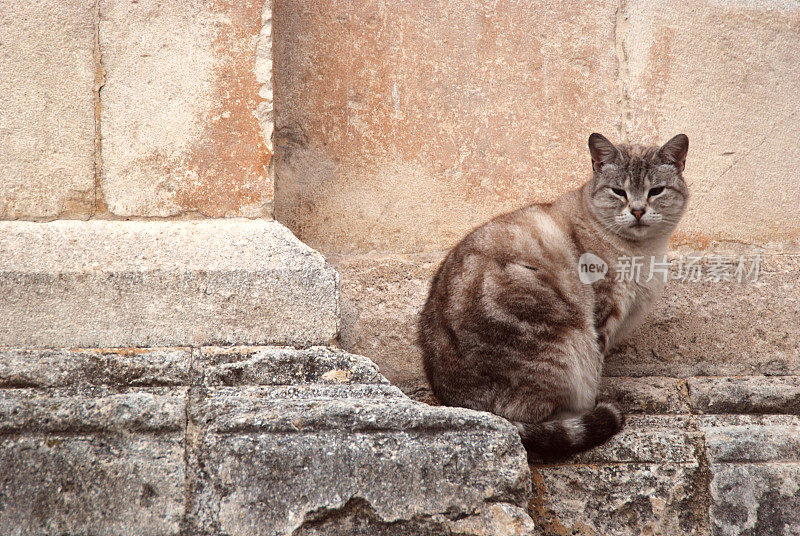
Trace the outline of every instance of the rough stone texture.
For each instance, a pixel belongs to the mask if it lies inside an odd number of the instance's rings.
[[[298,241],[287,229],[275,222],[237,220],[185,222],[55,222],[46,224],[0,222],[0,318],[0,345],[24,347],[105,347],[222,344],[308,344],[329,342],[338,333],[338,295],[336,274],[321,255]]]
[[[650,414],[662,414],[687,413],[691,410],[685,382],[679,379],[663,377],[626,378],[620,377],[603,377],[598,398],[602,400],[615,400],[619,402],[626,412]]]
[[[204,405],[194,407],[190,417],[206,429],[197,451],[209,482],[197,500],[205,518],[198,519],[200,526],[217,526],[227,534],[289,534],[309,523],[351,508],[370,515],[372,523],[378,526],[439,515],[440,520],[427,520],[421,525],[432,528],[447,526],[448,521],[476,514],[475,507],[484,503],[506,502],[519,506],[525,503],[529,484],[524,452],[513,426],[489,414],[445,408],[435,408],[408,400],[397,391],[377,396],[357,390],[343,390],[335,394],[315,388],[238,388],[211,389]]]
[[[428,251],[450,245],[471,227],[497,213],[531,201],[548,199],[582,182],[590,168],[585,140],[596,129],[614,137],[619,128],[617,66],[614,42],[615,1],[489,4],[468,0],[429,3],[305,1],[275,2],[273,13],[276,144],[276,217],[295,231],[302,240],[327,252]]]
[[[711,511],[712,533],[716,536],[783,536],[800,532],[800,497],[798,493],[800,478],[800,461],[789,464],[772,464],[764,466],[749,464],[712,464],[713,479],[711,485],[711,494],[713,501]]]
[[[263,0],[205,2],[197,0],[174,2],[115,0],[100,0],[100,47],[106,78],[102,91],[102,190],[109,212],[118,216],[170,216],[189,212],[211,217],[236,216],[258,217],[271,216],[273,189],[270,168],[271,103],[269,27],[269,8]]]
[[[722,536],[744,535],[751,536],[796,534],[800,533],[800,453],[800,418],[796,416],[752,417],[706,417],[701,425],[707,436],[708,454],[712,476],[710,491],[712,500],[710,512],[712,534]]]
[[[486,413],[424,405],[406,398],[397,387],[391,386],[369,359],[328,347],[207,347],[191,349],[5,350],[0,351],[0,527],[14,527],[14,534],[202,534],[215,536],[245,534],[386,534],[458,534],[468,536],[533,535],[533,524],[525,509],[530,490],[530,474],[517,432],[508,422]]]
[[[796,96],[800,77],[800,6],[795,2],[743,2],[736,0],[688,3],[675,0],[656,4],[646,0],[625,1],[618,30],[623,40],[621,71],[626,74],[623,96],[626,110],[625,130],[628,137],[653,142],[683,131],[691,139],[686,171],[693,197],[682,228],[699,240],[721,238],[755,243],[800,236],[798,209],[800,181],[786,181],[787,176],[796,176],[800,167],[800,154],[795,143],[800,126],[800,102]]]
[[[195,365],[205,387],[190,405],[190,455],[199,470],[190,479],[194,491],[186,526],[230,534],[440,534],[455,531],[460,534],[532,534],[533,526],[523,508],[531,485],[525,457],[515,429],[503,420],[489,414],[449,408],[436,408],[408,400],[397,388],[390,385],[369,359],[320,346],[305,350],[241,347],[237,348],[201,348]]]
[[[51,434],[44,436],[24,435],[0,436],[0,525],[5,533],[22,535],[61,534],[135,534],[159,536],[178,535],[184,500],[183,489],[184,479],[182,435],[134,436],[123,434],[89,436]]]
[[[167,386],[188,384],[191,353],[189,349],[172,348],[158,349],[129,349],[48,350],[0,349],[0,388],[49,388],[78,386],[90,384],[117,386]]]
[[[800,415],[800,376],[773,377],[756,376],[755,377],[719,378],[692,378],[688,380],[688,385],[693,407],[698,411],[705,413],[754,413],[758,414],[779,413],[791,413]]]
[[[325,347],[314,347],[299,350],[289,347],[205,347],[200,349],[196,365],[202,374],[204,383],[208,385],[286,385],[309,384],[377,384],[388,386],[388,381],[382,376],[373,362],[364,357]]]
[[[729,375],[800,375],[800,331],[796,328],[800,307],[800,248],[790,243],[757,248],[737,246],[719,246],[719,255],[763,255],[758,282],[693,282],[671,281],[642,326],[630,337],[628,343],[606,359],[605,372],[608,376],[633,377],[679,377]],[[370,356],[392,382],[405,384],[423,378],[420,351],[416,344],[416,322],[426,298],[430,281],[444,253],[405,255],[373,255],[334,255],[329,259],[341,274],[342,314],[341,345],[348,350]],[[677,247],[673,256],[705,255],[709,259],[716,251],[699,251]],[[677,410],[642,406],[636,411],[673,412]],[[637,394],[628,398],[642,405],[644,400]],[[628,388],[634,389],[633,380],[626,380]]]
[[[186,415],[185,389],[172,390],[168,394],[144,390],[119,394],[102,387],[94,387],[94,394],[87,394],[94,379],[75,385],[84,389],[80,395],[73,389],[0,389],[0,526],[13,529],[12,534],[135,534],[152,535],[178,534],[184,507],[184,435]]]
[[[696,463],[628,463],[624,464],[570,466],[532,467],[534,485],[536,496],[531,503],[531,514],[542,535],[633,536],[655,534],[664,535],[707,534],[707,524],[702,518],[702,504],[692,487],[694,482],[702,479],[701,467]]]
[[[349,351],[370,356],[380,367],[383,374],[393,382],[400,383],[422,376],[422,362],[416,343],[417,320],[427,295],[430,280],[443,257],[439,254],[426,254],[410,256],[374,255],[332,256],[327,258],[340,274],[342,327],[340,341],[343,347]]]
[[[800,375],[800,332],[797,328],[797,320],[800,309],[800,271],[797,264],[800,257],[764,254],[765,262],[757,282],[669,282],[663,296],[659,299],[644,325],[629,337],[628,342],[606,360],[605,373],[614,376],[659,376]]]
[[[185,389],[177,389],[166,394],[141,391],[122,393],[111,393],[99,388],[91,394],[77,394],[73,391],[57,391],[53,392],[30,389],[0,390],[0,434],[23,433],[29,432],[46,433],[161,432],[180,432],[185,429]]]
[[[86,218],[92,213],[95,191],[94,168],[95,128],[93,88],[94,84],[95,0],[60,2],[49,0],[24,1],[2,0],[0,6],[0,138],[0,219]]]
[[[563,465],[532,465],[534,496],[531,503],[531,514],[542,535],[637,535],[708,534],[707,477],[701,450],[702,438],[687,416],[631,416],[624,431],[603,447],[580,456]]]

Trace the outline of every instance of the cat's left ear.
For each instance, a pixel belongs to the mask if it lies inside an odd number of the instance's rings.
[[[661,160],[666,163],[675,165],[679,172],[682,172],[685,167],[685,162],[688,151],[688,146],[689,142],[688,137],[684,134],[678,134],[671,139],[659,149],[657,153]]]

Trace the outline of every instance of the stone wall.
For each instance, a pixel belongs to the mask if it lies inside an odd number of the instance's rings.
[[[248,534],[265,532],[309,534],[532,534],[531,515],[541,535],[659,534],[738,535],[792,534],[798,531],[800,316],[800,107],[800,6],[792,2],[476,2],[384,2],[179,0],[0,0],[0,268],[0,508],[0,533],[51,534],[66,533]],[[491,415],[426,406],[406,398],[362,358],[323,348],[309,350],[258,346],[335,344],[375,360],[384,375],[414,397],[433,402],[421,376],[414,326],[433,272],[445,253],[466,231],[500,212],[554,197],[588,178],[587,136],[597,130],[615,141],[661,142],[681,131],[689,136],[690,209],[674,238],[672,255],[761,255],[759,281],[672,281],[645,325],[607,362],[602,395],[619,399],[631,415],[627,429],[607,446],[564,464],[527,466],[513,428]],[[332,262],[339,274],[277,222],[274,217]],[[316,481],[306,468],[314,462],[325,478]]]
[[[547,201],[585,181],[590,173],[587,136],[596,130],[614,141],[662,143],[681,131],[690,137],[686,174],[693,199],[672,243],[677,248],[742,253],[749,245],[770,247],[769,254],[795,254],[800,228],[800,175],[798,86],[800,82],[800,6],[790,2],[688,2],[610,1],[542,3],[534,2],[346,2],[303,0],[275,3],[276,217],[333,261],[342,276],[343,308],[342,344],[348,349],[374,357],[391,380],[401,382],[421,375],[414,339],[414,316],[421,307],[429,278],[442,256],[464,233],[495,215],[532,202]],[[713,289],[671,288],[675,321],[708,339],[691,350],[705,359],[726,360],[715,351],[728,333],[723,315],[697,328],[691,317],[709,313],[692,307],[696,299],[708,303],[741,292],[721,284]],[[737,319],[741,338],[763,340],[783,349],[785,340],[797,341],[797,331],[783,324],[761,333],[745,318]],[[775,290],[774,300],[730,303],[729,314],[746,311],[772,318],[770,307],[793,311],[795,300]],[[662,348],[683,343],[672,336],[659,338]]]
[[[48,220],[52,219],[202,217],[272,217],[273,186],[270,166],[272,153],[271,19],[270,5],[262,0],[229,2],[223,1],[90,0],[13,2],[0,1],[0,90],[4,96],[0,104],[0,196],[0,219]]]

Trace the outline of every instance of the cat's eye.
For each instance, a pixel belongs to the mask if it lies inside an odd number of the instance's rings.
[[[611,188],[612,190],[616,195],[624,198],[627,199],[627,195],[625,190],[616,188]]]
[[[656,196],[663,192],[665,188],[663,187],[657,187],[649,190],[648,195],[648,197],[651,197]]]

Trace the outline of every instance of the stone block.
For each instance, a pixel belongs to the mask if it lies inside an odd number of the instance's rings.
[[[487,413],[431,406],[411,401],[377,375],[377,369],[365,359],[335,351],[315,349],[293,353],[294,363],[288,366],[284,349],[258,350],[251,354],[233,351],[222,357],[217,349],[204,352],[206,382],[215,377],[208,373],[232,363],[240,368],[239,383],[263,383],[261,375],[270,368],[277,372],[273,385],[208,386],[194,396],[189,407],[189,458],[195,471],[189,478],[192,491],[186,527],[234,535],[285,534],[457,534],[473,535],[504,534],[533,535],[533,524],[524,510],[530,488],[528,465],[516,429],[504,420]]]
[[[0,439],[0,525],[6,533],[21,535],[64,534],[101,534],[112,535],[133,534],[158,536],[178,535],[184,507],[183,433],[159,435],[138,435],[120,434],[93,436],[49,434],[45,435],[3,435]]]
[[[690,409],[685,383],[681,380],[675,378],[661,377],[645,377],[639,378],[609,377],[602,377],[598,400],[614,400],[619,402],[624,411],[631,413],[662,414],[689,413]]]
[[[320,254],[298,241],[286,228],[275,222],[237,220],[173,222],[124,222],[96,221],[81,223],[63,221],[44,224],[17,222],[0,223],[0,314],[5,320],[0,326],[0,345],[16,347],[100,347],[171,346],[221,344],[322,344],[334,339],[338,331],[338,298],[337,275]]]
[[[724,416],[707,416],[700,420],[700,427],[705,434],[708,459],[716,463],[800,462],[800,417],[787,415],[765,416]]]
[[[27,535],[54,534],[111,534],[178,535],[184,508],[184,442],[186,415],[185,388],[164,392],[142,390],[122,393],[99,389],[92,395],[75,393],[73,389],[1,389],[0,394],[0,526],[14,534]]]
[[[122,349],[75,350],[59,349],[0,349],[0,388],[48,388],[96,385],[123,386],[155,386],[188,385],[191,350],[183,348],[143,349]]]
[[[722,239],[750,243],[796,238],[800,232],[797,201],[800,197],[800,181],[786,181],[787,176],[796,176],[800,163],[795,134],[800,128],[800,109],[797,98],[800,70],[796,59],[800,53],[800,7],[795,3],[754,3],[725,0],[717,2],[682,2],[678,0],[656,3],[638,0],[624,3],[618,25],[622,49],[621,74],[623,78],[626,119],[624,129],[630,141],[662,142],[680,132],[686,133],[691,141],[686,171],[692,198],[681,229],[696,240]]]
[[[425,302],[431,279],[443,257],[440,253],[413,255],[383,255],[371,254],[347,256],[336,255],[328,258],[340,274],[342,319],[341,344],[348,351],[369,356],[380,365],[381,371],[390,381],[400,383],[423,376],[422,362],[416,342],[418,316]]]
[[[319,515],[341,513],[361,501],[377,525],[407,522],[443,513],[452,519],[472,515],[477,505],[493,502],[522,506],[527,492],[528,474],[523,451],[514,428],[492,415],[441,408],[432,408],[400,398],[389,404],[383,399],[355,390],[344,401],[340,392],[334,398],[316,390],[300,398],[284,398],[282,390],[275,393],[258,389],[245,400],[241,388],[232,393],[212,392],[206,406],[195,416],[208,427],[198,451],[210,481],[198,501],[211,518],[199,524],[218,524],[221,531],[231,534],[288,534],[318,520]]]
[[[269,2],[262,0],[212,2],[193,0],[166,3],[153,0],[101,0],[100,47],[106,78],[102,91],[102,190],[109,212],[118,216],[168,216],[190,213],[211,217],[271,217],[273,186],[270,169],[271,101],[269,32],[263,28],[269,21]]]
[[[388,384],[387,380],[382,376],[373,362],[364,357],[328,347],[313,347],[306,349],[271,347],[205,347],[200,349],[197,365],[201,369],[206,385],[287,385],[310,384]]]
[[[700,417],[699,426],[706,436],[707,455],[712,477],[710,483],[710,516],[713,536],[752,536],[793,534],[800,533],[800,496],[798,483],[800,479],[800,417],[793,415],[720,415]]]
[[[0,6],[0,164],[0,219],[88,218],[95,208],[95,70],[96,2],[92,0],[57,2],[50,0],[21,1],[1,0]]]
[[[713,536],[780,536],[800,533],[800,485],[800,462],[788,464],[712,464],[711,469],[713,476],[710,487],[712,500],[710,511]]]
[[[800,305],[800,273],[793,256],[777,255],[774,249],[762,250],[765,265],[756,282],[670,281],[643,325],[629,336],[627,342],[606,358],[604,373],[610,376],[668,376],[685,378],[695,376],[771,376],[800,375],[800,331],[796,326],[797,312]]]
[[[327,253],[434,251],[453,244],[469,229],[496,214],[533,201],[548,200],[586,180],[591,172],[586,142],[590,133],[599,130],[613,137],[620,124],[615,37],[615,1],[487,4],[468,0],[391,4],[306,1],[276,3],[273,9],[277,195],[276,215],[305,241]]]
[[[185,399],[187,390],[179,388],[166,393],[143,390],[121,393],[100,389],[90,394],[76,393],[72,390],[0,389],[0,434],[38,433],[42,434],[65,433],[79,433],[180,432],[185,428],[186,414]]]
[[[542,535],[568,534],[594,536],[684,535],[708,535],[708,512],[702,489],[707,489],[707,478],[698,462],[686,463],[630,463],[603,465],[578,465],[532,466],[534,493],[530,509],[531,515]]]
[[[711,377],[691,378],[687,381],[693,408],[701,413],[746,413],[761,414],[780,413],[800,415],[800,376],[755,376],[753,377]]]

